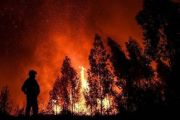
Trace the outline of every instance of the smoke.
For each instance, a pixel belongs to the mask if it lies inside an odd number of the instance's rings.
[[[15,1],[7,0],[2,0],[0,3],[0,54],[0,87],[7,85],[10,87],[10,92],[15,104],[19,104],[22,105],[25,100],[25,96],[21,91],[21,87],[24,81],[28,76],[28,71],[32,69],[37,70],[37,80],[40,85],[41,93],[39,99],[44,99],[45,103],[46,103],[49,97],[49,92],[53,85],[57,77],[61,75],[60,70],[63,59],[67,56],[71,59],[73,67],[80,73],[79,65],[87,68],[89,67],[88,58],[94,39],[94,35],[97,33],[102,36],[104,44],[106,44],[106,37],[108,36],[115,40],[125,49],[124,42],[128,40],[130,35],[141,42],[142,32],[140,28],[136,23],[135,16],[140,9],[142,9],[142,0],[131,0],[127,1],[121,0],[74,0],[38,0],[34,1],[14,0]]]

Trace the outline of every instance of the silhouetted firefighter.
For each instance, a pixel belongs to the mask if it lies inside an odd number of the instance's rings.
[[[22,87],[22,91],[23,91],[25,95],[26,93],[27,100],[27,104],[26,109],[25,116],[29,116],[30,114],[31,106],[33,110],[33,116],[36,116],[38,113],[38,105],[37,98],[40,92],[40,89],[38,84],[36,80],[35,81],[35,76],[37,73],[36,71],[32,70],[30,70],[29,73],[29,77],[24,83]]]

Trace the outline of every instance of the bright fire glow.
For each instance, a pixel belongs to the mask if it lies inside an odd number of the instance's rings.
[[[58,104],[57,106],[57,101],[56,100],[52,100],[53,104],[54,115],[60,114],[61,110],[61,108]]]
[[[89,93],[89,88],[86,78],[85,80],[85,75],[84,71],[86,70],[84,67],[80,66],[79,67],[81,70],[80,75],[81,73],[81,81],[82,85],[81,88],[87,90]]]
[[[75,108],[74,112],[78,114],[81,114],[90,115],[90,111],[88,107],[87,109],[86,102],[86,101],[84,97],[84,93],[89,92],[89,88],[87,80],[85,77],[85,71],[86,69],[84,67],[80,66],[78,67],[82,70],[80,72],[81,80],[80,78],[81,82],[80,95],[79,102],[75,104]]]
[[[104,108],[107,109],[110,107],[110,102],[106,97],[103,101]]]
[[[54,115],[60,114],[61,111],[61,107],[57,105],[54,105]]]
[[[80,90],[79,102],[75,103],[73,109],[73,113],[80,115],[91,115],[91,111],[89,106],[88,108],[86,105],[86,100],[84,96],[85,93],[89,93],[89,88],[90,90],[86,77],[85,78],[86,69],[84,67],[80,66],[78,67],[81,69],[80,74],[81,77],[79,83],[80,85],[81,83]],[[107,96],[102,100],[103,111],[103,115],[107,113],[106,111],[107,111],[111,108],[113,107],[113,97]],[[62,110],[60,105],[59,107],[54,99],[53,104],[55,105],[53,105],[54,107],[53,108],[55,116],[56,114],[60,114]],[[98,98],[97,101],[98,105],[96,109],[100,111],[101,102]],[[117,112],[117,110],[115,109],[111,109],[111,111],[107,114],[116,114]],[[72,99],[70,99],[71,100],[72,102]],[[71,98],[71,96],[69,97]],[[72,110],[71,108],[70,110]]]

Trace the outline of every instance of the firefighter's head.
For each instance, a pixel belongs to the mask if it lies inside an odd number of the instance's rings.
[[[38,73],[36,71],[32,70],[30,70],[29,73],[29,77],[31,78],[35,78],[35,75]]]

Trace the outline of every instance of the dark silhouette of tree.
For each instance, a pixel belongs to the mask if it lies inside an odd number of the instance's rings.
[[[175,3],[171,0],[144,0],[143,6],[143,10],[139,11],[139,12],[136,17],[136,20],[143,30],[144,39],[146,44],[147,49],[146,50],[149,55],[153,58],[155,59],[160,50],[162,54],[162,52],[159,48],[158,50],[158,46],[161,42],[161,40],[165,42],[162,42],[167,44],[165,47],[168,52],[168,55],[170,59],[171,64],[175,63],[174,62],[173,59],[175,54],[176,54],[179,47],[179,42],[180,34],[179,36],[180,28],[180,22],[179,24],[180,18],[179,7],[179,3]]]
[[[12,99],[10,98],[10,94],[8,86],[6,86],[2,88],[0,95],[0,114],[10,114],[12,109]]]
[[[159,80],[160,83],[161,81],[161,85],[162,89],[161,90],[163,94],[162,96],[163,98],[161,99],[165,99],[161,102],[165,101],[164,105],[166,103],[168,103],[168,101],[171,96],[168,91],[169,91],[168,88],[168,84],[167,86],[168,80],[167,82],[168,78],[168,77],[170,73],[170,67],[164,63],[163,62],[162,60],[158,59],[156,60],[157,66],[156,64],[157,73],[157,77]]]
[[[154,72],[151,65],[151,60],[146,57],[146,56],[143,52],[142,48],[137,41],[131,38],[130,37],[129,42],[126,42],[126,46],[128,53],[129,58],[130,56],[131,66],[132,64],[131,71],[131,78],[135,79],[133,80],[138,80],[137,83],[139,86],[139,87],[141,86],[140,81],[140,80],[145,79],[148,81],[150,81],[154,76]]]
[[[120,45],[119,45],[113,40],[109,37],[107,39],[108,43],[109,48],[110,47],[111,56],[110,57],[110,61],[111,61],[114,68],[114,73],[118,78],[123,79],[127,79],[129,74],[128,74],[130,67],[130,61],[127,59],[125,54]]]
[[[70,105],[70,94],[68,92],[68,88],[67,90],[68,84],[68,80],[63,76],[62,78],[61,76],[61,80],[60,95],[60,99],[62,100],[63,112],[67,113],[69,105]]]
[[[53,110],[57,109],[58,105],[59,107],[60,105],[60,101],[61,103],[60,98],[60,88],[58,87],[62,87],[60,85],[60,80],[59,76],[58,76],[53,86],[53,88],[49,93],[49,99],[48,103],[46,107],[46,113],[49,114],[56,114],[57,115],[57,110],[56,111],[56,112]]]
[[[129,58],[130,56],[131,65],[132,65],[130,69],[130,75],[131,81],[134,83],[130,86],[129,91],[130,97],[129,102],[130,100],[129,105],[132,106],[136,105],[136,106],[141,108],[142,106],[143,105],[148,105],[153,104],[154,100],[153,97],[153,91],[152,87],[153,87],[152,81],[154,77],[154,71],[151,65],[151,61],[144,53],[143,55],[143,51],[141,47],[137,41],[131,38],[130,37],[129,42],[126,42],[126,46],[128,53]],[[143,100],[143,104],[142,103]],[[132,109],[134,109],[133,107]]]
[[[49,98],[46,108],[46,113],[49,114],[54,114],[53,105],[53,91],[52,89],[49,93]]]
[[[123,105],[119,104],[122,97],[123,96],[130,98],[128,97],[129,89],[129,85],[130,87],[132,83],[130,77],[130,69],[131,65],[130,61],[126,58],[126,56],[120,45],[119,45],[113,40],[109,37],[107,39],[107,43],[110,48],[111,55],[110,58],[111,63],[112,63],[114,75],[118,78],[117,79],[116,85],[117,85],[119,89],[122,89],[123,93],[122,95],[117,95],[115,91],[114,93],[114,97],[115,96],[119,105],[117,106],[121,107]],[[119,110],[122,111],[122,109]]]
[[[151,101],[146,99],[142,97],[144,96],[149,96],[146,94],[148,86],[149,86],[150,92],[148,93],[152,93],[152,89],[150,89],[150,87],[151,81],[154,76],[154,72],[151,66],[151,62],[143,52],[142,48],[141,47],[137,41],[131,38],[130,37],[129,42],[126,42],[126,46],[128,54],[129,58],[128,60],[125,54],[121,48],[115,41],[110,38],[108,38],[108,45],[110,48],[111,55],[110,59],[112,63],[114,69],[114,73],[117,78],[118,81],[116,85],[123,91],[123,94],[118,96],[115,92],[115,95],[118,100],[118,104],[120,100],[121,104],[123,102],[122,98],[126,98],[127,96],[127,105],[124,105],[127,110],[132,111],[142,107],[143,104],[142,101],[147,102]],[[121,106],[119,105],[120,109],[122,105]],[[151,95],[153,98],[152,94]],[[152,99],[151,102],[153,101]]]
[[[169,76],[167,80],[167,82],[169,94],[173,94],[174,95],[168,99],[171,99],[168,104],[171,106],[177,107],[180,106],[179,100],[180,100],[179,80],[179,76],[180,58],[180,28],[180,7],[179,3],[176,3],[171,0],[144,0],[143,6],[143,10],[142,10],[137,14],[136,18],[137,22],[141,27],[143,29],[143,33],[146,47],[145,52],[154,60],[159,59],[160,56],[164,59],[169,61],[170,69],[171,71]]]
[[[57,116],[57,107],[60,106],[60,101],[61,103],[60,98],[60,88],[58,87],[61,87],[61,82],[59,76],[58,76],[53,86],[52,93],[52,103],[55,108],[53,109],[56,109],[56,113],[55,113]]]
[[[95,98],[100,100],[100,110],[102,116],[103,112],[103,104],[102,102],[103,100],[110,91],[111,84],[113,81],[111,73],[109,70],[108,66],[109,66],[107,62],[109,57],[109,55],[107,54],[104,46],[100,36],[96,34],[95,36],[93,45],[94,47],[91,51],[89,56],[89,60],[90,68],[88,71],[88,78],[90,89],[91,96],[90,94],[90,96],[92,101],[90,102],[95,102],[94,104],[96,105]]]
[[[157,77],[160,78],[163,82],[167,83],[166,80],[167,82],[167,77],[170,72],[170,67],[163,62],[162,60],[158,59],[156,60],[157,66],[156,64],[157,73]]]

